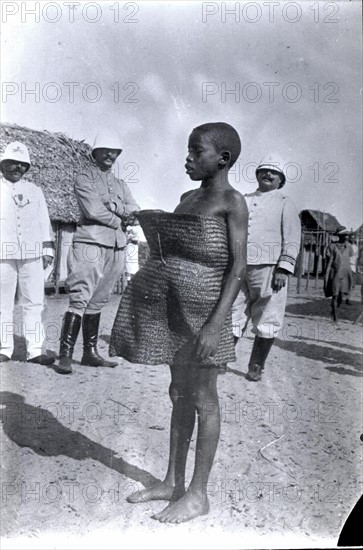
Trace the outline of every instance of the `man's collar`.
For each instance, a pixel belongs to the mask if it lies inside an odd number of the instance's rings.
[[[29,180],[25,180],[27,179],[25,177],[22,177],[19,181],[15,182],[12,182],[8,180],[2,175],[0,177],[1,183],[5,183],[9,185],[13,185],[21,183],[29,182]]]
[[[259,195],[270,195],[272,193],[276,192],[281,191],[281,187],[280,189],[276,189],[269,191],[262,192],[258,187],[255,192]]]
[[[8,180],[1,174],[1,183],[4,183],[12,185],[14,183]]]

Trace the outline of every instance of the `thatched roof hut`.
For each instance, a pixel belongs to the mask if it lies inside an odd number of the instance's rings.
[[[52,222],[74,223],[78,220],[79,210],[73,188],[75,177],[79,172],[90,164],[90,146],[82,141],[73,140],[62,133],[51,133],[47,131],[39,131],[12,124],[0,124],[0,145],[2,153],[8,143],[12,141],[21,141],[28,147],[32,165],[25,177],[41,187],[45,196]]]
[[[341,224],[337,220],[334,216],[328,213],[317,210],[312,210],[303,210],[300,212],[300,216],[302,224],[302,228],[308,230],[322,231],[330,233],[334,233]]]

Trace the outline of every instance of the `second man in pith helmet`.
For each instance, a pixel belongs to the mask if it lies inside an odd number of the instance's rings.
[[[129,219],[139,207],[125,182],[115,177],[112,168],[122,149],[120,138],[114,130],[105,128],[98,132],[92,150],[92,165],[79,175],[76,179],[74,188],[81,214],[78,222],[68,260],[69,266],[69,275],[66,281],[66,289],[69,294],[69,307],[63,318],[60,343],[59,362],[55,369],[62,374],[70,374],[72,370],[72,360],[75,344],[82,325],[83,335],[83,355],[80,364],[96,367],[115,367],[117,363],[101,357],[98,352],[97,346],[101,312],[108,301],[115,284],[119,280],[124,269],[126,240],[125,228]]]

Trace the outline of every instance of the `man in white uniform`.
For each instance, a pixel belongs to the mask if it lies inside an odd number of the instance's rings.
[[[232,308],[233,329],[236,343],[246,330],[249,319],[252,320],[255,339],[249,363],[249,368],[246,378],[251,381],[259,381],[266,360],[276,335],[282,327],[286,304],[288,276],[293,273],[300,246],[301,234],[301,225],[298,213],[292,201],[282,190],[286,180],[282,163],[277,161],[277,157],[272,155],[260,163],[256,170],[258,188],[255,192],[245,195],[247,206],[249,211],[248,234],[247,271],[238,296]]]
[[[27,361],[43,365],[51,365],[55,360],[42,353],[44,330],[41,317],[44,305],[44,269],[52,263],[54,254],[54,246],[51,239],[49,214],[42,189],[22,176],[30,169],[30,159],[27,147],[22,142],[12,142],[7,145],[0,164],[1,175],[1,224],[0,291],[1,306],[0,315],[1,337],[0,362],[10,361],[14,348],[14,328],[13,315],[16,290],[18,285],[22,298],[23,320],[23,331],[27,346]]]

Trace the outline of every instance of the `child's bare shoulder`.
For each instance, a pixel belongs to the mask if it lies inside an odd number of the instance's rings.
[[[226,205],[233,209],[239,208],[242,206],[243,208],[246,204],[246,202],[244,196],[237,190],[233,188],[229,189],[226,189],[224,193],[224,198]]]
[[[190,195],[196,191],[197,190],[190,190],[182,194],[180,198],[180,202],[181,202]]]

